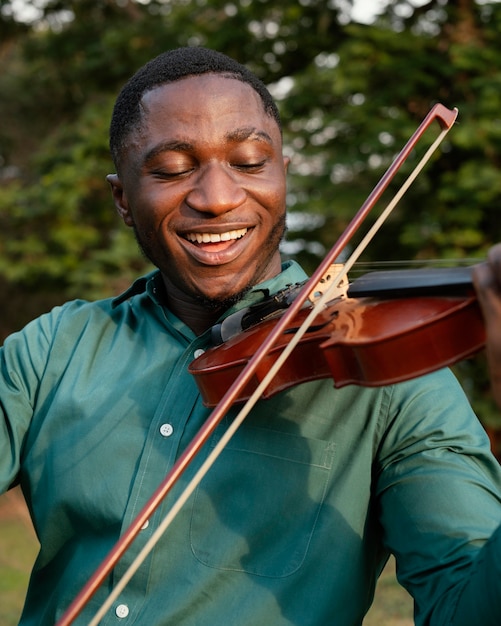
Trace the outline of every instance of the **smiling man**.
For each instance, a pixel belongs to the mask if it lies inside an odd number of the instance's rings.
[[[211,325],[307,277],[295,262],[281,263],[278,245],[284,233],[287,159],[283,156],[279,113],[265,86],[243,66],[217,52],[201,48],[183,48],[162,54],[138,71],[120,92],[112,117],[110,143],[117,173],[108,176],[116,209],[156,268],[115,299],[94,302],[72,301],[39,318],[6,340],[0,355],[0,490],[20,482],[42,547],[33,571],[21,622],[22,626],[53,626],[175,464],[210,415],[187,368],[195,356],[212,345]],[[304,383],[257,403],[193,494],[100,623],[147,626],[360,626],[372,600],[376,581],[390,553],[396,556],[399,579],[414,598],[416,625],[499,626],[501,614],[501,473],[485,434],[452,374],[446,370],[411,381],[381,388],[335,387],[329,379]],[[236,412],[231,410],[76,621],[77,625],[89,623],[218,441]]]
[[[139,128],[129,130],[127,136],[112,141],[125,142],[127,150],[121,148],[116,157],[119,174],[108,177],[118,211],[127,225],[134,228],[138,242],[148,258],[161,270],[170,309],[182,317],[185,310],[193,311],[187,323],[198,333],[204,331],[231,303],[239,300],[251,287],[279,273],[281,268],[278,246],[285,230],[285,176],[288,159],[282,155],[281,131],[270,103],[271,113],[265,109],[262,98],[250,84],[223,73],[207,73],[160,85],[144,94],[141,101],[141,118]]]

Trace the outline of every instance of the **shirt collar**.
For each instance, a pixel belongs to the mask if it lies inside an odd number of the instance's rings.
[[[290,260],[282,263],[282,270],[280,274],[259,284],[254,287],[235,305],[226,311],[223,318],[235,312],[251,305],[263,299],[269,295],[271,295],[288,286],[300,283],[307,279],[307,275],[296,261]]]
[[[282,262],[282,270],[280,274],[257,285],[249,292],[235,305],[225,312],[224,317],[234,312],[261,300],[269,294],[272,294],[290,285],[294,285],[307,279],[307,276],[298,263],[292,260]],[[159,270],[154,270],[148,274],[137,279],[133,283],[127,290],[113,299],[112,302],[113,309],[127,300],[137,295],[146,294],[157,304],[164,305],[161,295],[164,289],[162,278]]]
[[[135,280],[129,288],[117,296],[112,301],[112,307],[115,308],[127,300],[137,295],[147,293],[156,304],[161,304],[159,297],[159,291],[161,280],[161,276],[159,270],[153,270],[153,271]]]

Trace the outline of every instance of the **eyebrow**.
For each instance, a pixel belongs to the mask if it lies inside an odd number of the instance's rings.
[[[165,152],[174,151],[174,152],[189,151],[193,149],[193,144],[183,141],[176,140],[172,140],[159,143],[150,150],[144,155],[143,162],[145,164],[152,160],[157,156]]]
[[[237,129],[226,134],[226,139],[230,141],[241,142],[245,141],[248,139],[263,140],[267,143],[272,144],[273,142],[271,136],[267,133],[263,131],[258,130],[254,127],[246,127]]]
[[[171,151],[176,152],[185,152],[194,150],[195,146],[190,142],[179,140],[172,140],[159,143],[150,150],[144,156],[143,161],[144,165],[162,153]],[[273,141],[270,135],[264,131],[257,130],[255,127],[244,127],[229,132],[225,135],[225,139],[230,142],[242,143],[250,139],[258,141],[263,141],[271,145]]]

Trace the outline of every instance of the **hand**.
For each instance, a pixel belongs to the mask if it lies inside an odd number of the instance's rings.
[[[491,248],[488,254],[487,262],[476,266],[473,271],[473,281],[484,317],[486,329],[486,351],[490,374],[493,397],[501,409],[501,243]]]

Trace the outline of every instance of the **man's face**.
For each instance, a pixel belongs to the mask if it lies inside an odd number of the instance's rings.
[[[134,228],[139,243],[148,257],[161,271],[168,288],[195,300],[223,301],[280,272],[279,243],[284,233],[285,215],[285,177],[288,160],[282,156],[281,136],[276,121],[265,112],[258,94],[245,82],[215,74],[206,74],[163,85],[145,94],[142,100],[143,124],[133,135],[127,152],[123,157],[120,177],[110,176],[115,203],[126,224]]]

